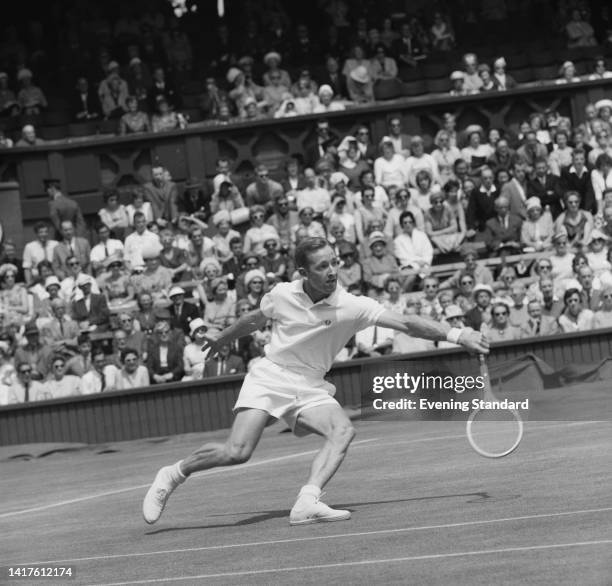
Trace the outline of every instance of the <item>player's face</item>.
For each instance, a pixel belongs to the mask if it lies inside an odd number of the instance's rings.
[[[325,247],[314,252],[309,255],[309,266],[305,270],[304,277],[308,284],[313,290],[326,296],[330,295],[335,291],[337,284],[339,261],[331,247]]]

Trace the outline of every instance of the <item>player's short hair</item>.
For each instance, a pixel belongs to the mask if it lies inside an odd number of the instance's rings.
[[[317,237],[307,237],[300,241],[295,250],[295,262],[297,268],[308,268],[309,264],[309,255],[312,253],[331,245],[323,238]]]

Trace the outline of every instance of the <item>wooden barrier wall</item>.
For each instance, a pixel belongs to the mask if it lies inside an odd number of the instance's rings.
[[[255,122],[223,124],[214,122],[192,124],[185,130],[162,133],[68,139],[48,142],[40,147],[5,149],[0,152],[0,181],[17,181],[20,185],[24,221],[29,223],[47,217],[48,203],[43,190],[42,178],[50,176],[60,178],[64,192],[78,200],[86,214],[95,214],[101,206],[100,192],[105,188],[149,181],[152,165],[159,164],[167,167],[175,181],[181,184],[190,176],[202,178],[214,176],[216,159],[223,156],[234,160],[237,172],[249,176],[255,163],[267,163],[273,174],[279,173],[287,155],[305,155],[315,142],[315,121],[323,116],[312,115],[297,118],[260,120]],[[576,121],[584,119],[584,105],[610,95],[612,88],[612,79],[572,84],[528,84],[508,92],[495,92],[463,97],[451,97],[447,94],[437,94],[379,102],[371,106],[357,107],[327,115],[332,129],[340,136],[353,133],[359,124],[367,125],[376,144],[388,131],[388,119],[399,114],[403,121],[404,132],[423,135],[429,143],[442,123],[442,114],[452,112],[457,118],[457,128],[461,129],[472,123],[514,130],[532,112],[552,108]]]
[[[232,407],[237,397],[243,376],[230,376],[192,383],[160,385],[129,391],[107,393],[20,405],[13,405],[0,408],[0,445],[42,442],[70,442],[99,443],[213,430],[230,427],[232,420]],[[532,338],[515,342],[502,343],[494,347],[489,361],[492,366],[532,353],[557,369],[569,364],[590,364],[612,356],[612,329],[580,333]],[[460,350],[451,349],[440,351],[390,357],[394,360],[413,360],[415,372],[446,371],[458,375],[473,374],[478,370],[475,358]],[[362,368],[376,363],[379,359],[365,359],[336,364],[330,373],[330,378],[337,388],[337,397],[341,404],[358,406],[361,400]]]

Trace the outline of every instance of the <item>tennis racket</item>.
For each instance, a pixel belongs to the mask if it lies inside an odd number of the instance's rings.
[[[466,432],[470,445],[479,455],[489,458],[499,458],[509,455],[517,449],[523,437],[524,425],[520,414],[514,409],[494,409],[486,406],[477,407],[470,413],[466,427]],[[483,395],[482,400],[486,402],[499,401],[493,393],[491,385],[487,363],[484,354],[479,354],[480,372],[484,382]]]

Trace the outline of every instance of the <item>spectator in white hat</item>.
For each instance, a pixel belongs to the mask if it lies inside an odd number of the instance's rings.
[[[263,102],[269,114],[273,114],[277,112],[283,102],[287,98],[284,96],[290,92],[290,84],[283,83],[283,77],[280,71],[275,71],[269,73],[269,83],[266,83],[263,89]]]
[[[33,84],[32,80],[33,76],[29,69],[23,68],[17,73],[17,78],[20,83],[21,88],[17,95],[17,99],[21,109],[21,113],[27,116],[37,116],[47,109],[48,105],[46,97],[41,88]]]
[[[149,292],[153,297],[155,306],[166,305],[168,300],[168,293],[172,285],[173,273],[171,269],[161,266],[160,261],[161,244],[158,241],[156,245],[152,243],[143,248],[141,253],[146,268],[142,274],[137,275],[133,278],[136,295],[138,295],[143,292]]]
[[[604,273],[609,273],[612,266],[608,260],[609,252],[607,246],[610,240],[608,236],[598,228],[595,228],[591,233],[588,248],[586,255],[589,265],[593,270],[596,277],[600,277]]]
[[[264,64],[269,68],[263,75],[264,86],[269,86],[274,85],[276,81],[278,84],[287,88],[288,90],[291,86],[291,80],[287,71],[280,68],[280,66],[282,59],[281,55],[275,51],[270,51],[264,55],[263,60]]]
[[[465,86],[465,73],[461,71],[454,71],[450,74],[451,88],[449,92],[451,96],[464,96],[474,92],[469,91]]]
[[[185,375],[181,380],[184,381],[190,381],[202,379],[206,360],[210,350],[202,351],[201,349],[204,344],[208,326],[204,320],[198,317],[189,323],[189,335],[191,342],[186,345],[183,351],[183,364]]]
[[[487,284],[478,284],[473,288],[472,293],[475,304],[473,308],[466,312],[465,319],[466,326],[471,327],[476,330],[480,330],[482,324],[491,322],[491,304],[493,297],[493,290],[491,286]]]
[[[554,82],[557,84],[575,83],[580,81],[580,77],[576,75],[576,70],[575,66],[573,62],[568,60],[564,62],[561,66],[559,70],[559,78]]]
[[[552,217],[549,211],[543,212],[541,203],[539,197],[530,197],[526,202],[527,217],[524,221],[521,227],[521,242],[525,247],[525,251],[539,251],[552,249],[553,224]]]
[[[185,301],[185,290],[179,286],[173,286],[170,290],[168,296],[173,304],[169,308],[172,317],[170,322],[172,327],[178,329],[182,329],[185,335],[188,335],[190,331],[190,322],[195,319],[201,317],[200,311],[196,305]]]
[[[517,86],[517,84],[513,77],[506,73],[506,69],[507,63],[504,57],[498,57],[493,64],[493,76],[494,80],[497,85],[497,89],[501,91],[513,89]]]
[[[373,90],[373,80],[366,66],[360,65],[351,70],[347,80],[347,87],[350,99],[357,104],[364,103],[373,103],[375,100]]]
[[[338,100],[334,100],[334,92],[330,85],[325,84],[320,86],[318,93],[318,102],[314,108],[312,113],[323,113],[346,110],[344,103]]]

